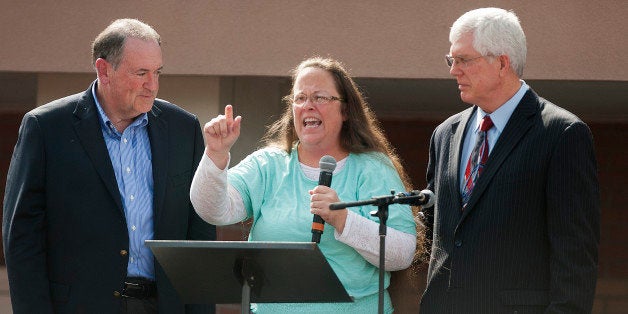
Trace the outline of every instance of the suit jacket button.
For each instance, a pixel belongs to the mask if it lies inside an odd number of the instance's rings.
[[[458,239],[456,239],[454,244],[455,244],[456,247],[461,247],[462,245],[462,240]]]
[[[117,298],[121,297],[121,293],[117,291],[114,291],[113,294],[113,296]]]
[[[122,256],[126,256],[128,253],[128,251],[123,249],[123,250],[120,251],[120,255]]]

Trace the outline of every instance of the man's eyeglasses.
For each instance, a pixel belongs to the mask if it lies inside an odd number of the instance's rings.
[[[308,96],[304,94],[297,94],[299,95],[295,95],[292,99],[292,102],[297,105],[302,105],[306,103],[308,99],[313,103],[317,105],[320,105],[329,103],[333,101],[345,101],[341,98],[333,96],[313,95]]]
[[[472,61],[481,58],[486,57],[482,55],[477,57],[469,58],[458,57],[454,57],[450,55],[445,55],[445,59],[448,66],[451,67],[455,64],[465,67]]]

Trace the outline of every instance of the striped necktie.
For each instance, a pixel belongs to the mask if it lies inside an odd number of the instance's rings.
[[[476,141],[466,166],[463,191],[462,194],[463,210],[469,200],[473,189],[476,182],[482,172],[488,158],[489,152],[489,148],[487,132],[494,126],[490,116],[486,115],[482,120]]]

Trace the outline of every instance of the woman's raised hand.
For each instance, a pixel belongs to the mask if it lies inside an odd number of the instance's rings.
[[[219,115],[205,124],[203,131],[204,131],[206,148],[205,147],[205,152],[212,160],[218,168],[223,169],[225,168],[229,159],[229,151],[240,135],[241,116],[233,117],[233,109],[232,105],[226,105],[224,115]]]

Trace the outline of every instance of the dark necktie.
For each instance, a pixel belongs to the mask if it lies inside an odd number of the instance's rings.
[[[463,210],[466,206],[476,182],[482,172],[488,158],[489,152],[489,148],[487,132],[492,128],[493,124],[490,116],[486,115],[482,120],[476,141],[466,166],[465,172],[464,185],[462,194]]]

